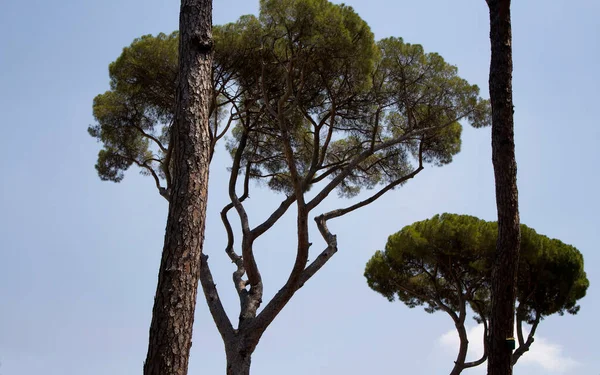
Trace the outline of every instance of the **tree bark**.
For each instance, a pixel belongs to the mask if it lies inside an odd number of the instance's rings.
[[[144,375],[187,375],[190,348],[192,344],[192,332],[205,225],[210,148],[209,129],[209,104],[212,94],[211,74],[212,60],[212,0],[182,0],[180,14],[179,69],[176,116],[173,131],[173,184],[169,196],[169,209],[163,250],[149,336],[149,346],[144,368]]]
[[[226,375],[250,375],[251,357],[254,350],[251,345],[246,344],[241,340],[234,339],[236,340],[232,342],[226,343],[226,354],[227,366]]]
[[[490,326],[490,343],[488,361],[488,375],[512,375],[512,352],[506,342],[506,338],[513,338],[515,307],[517,272],[520,242],[519,214],[518,210],[517,169],[515,157],[512,88],[512,44],[510,10],[510,0],[487,0],[490,13],[490,25],[491,57],[489,86],[492,109],[492,156],[495,176],[498,217],[498,236],[495,260],[492,273],[492,296]]]

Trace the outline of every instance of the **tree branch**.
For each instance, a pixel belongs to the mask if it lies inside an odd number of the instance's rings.
[[[124,155],[118,155],[121,157],[134,163],[139,167],[148,170],[155,182],[155,184],[158,190],[160,195],[168,201],[170,200],[169,193],[168,189],[161,186],[159,177],[158,176],[152,167],[148,165],[145,160],[143,163],[133,158],[122,156]]]
[[[290,206],[294,203],[296,199],[295,194],[291,194],[293,195],[288,196],[285,200],[281,202],[280,206],[262,223],[253,229],[251,231],[252,238],[256,239],[263,234],[275,224],[285,213]]]
[[[239,145],[234,158],[231,171],[229,185],[229,197],[239,216],[241,224],[243,236],[242,245],[242,256],[245,270],[248,276],[248,280],[252,286],[261,283],[261,277],[252,249],[253,238],[250,231],[248,216],[241,201],[237,196],[236,191],[237,178],[239,173],[241,161],[247,142],[249,129],[245,127],[241,136]]]
[[[472,301],[476,307],[476,312],[481,318],[483,326],[484,324],[483,345],[483,354],[478,360],[464,363],[464,369],[479,366],[487,360],[488,352],[488,335],[489,329],[488,325],[487,320],[483,312],[483,307],[481,306],[479,301],[474,300]]]
[[[337,251],[337,240],[336,235],[333,235],[328,229],[326,224],[327,218],[323,214],[314,218],[321,235],[326,242],[327,246],[317,257],[302,273],[300,277],[300,281],[297,289],[299,289],[318,271],[322,268],[325,264]]]
[[[231,226],[227,216],[228,211],[233,208],[233,204],[231,203],[224,207],[220,214],[222,221],[227,233],[227,243],[225,251],[229,257],[232,262],[236,265],[237,269],[233,274],[233,279],[234,285],[238,294],[240,298],[243,298],[246,284],[242,278],[245,273],[242,257],[235,253],[233,246],[234,246],[234,234]]]
[[[156,143],[159,148],[165,153],[167,152],[167,148],[163,146],[163,145],[157,138],[150,134],[144,131],[140,126],[136,125],[134,121],[129,121],[130,125],[138,131],[145,137],[151,140]]]
[[[428,127],[412,131],[400,136],[381,143],[376,146],[372,149],[365,150],[348,163],[337,176],[330,181],[311,201],[307,203],[307,209],[310,211],[324,200],[343,180],[345,178],[362,162],[375,153],[383,149],[393,146],[422,134],[432,130],[437,130],[449,125],[454,122],[450,122],[440,126]]]
[[[201,257],[200,278],[201,283],[208,306],[214,321],[225,343],[232,338],[235,334],[233,327],[225,311],[221,301],[208,264],[208,255],[202,253]]]
[[[536,312],[536,317],[532,326],[530,332],[526,341],[524,343],[523,340],[522,326],[523,320],[519,318],[517,324],[517,329],[519,337],[519,346],[513,354],[512,359],[512,365],[516,364],[523,354],[525,354],[530,348],[535,339],[534,338],[535,333],[541,318],[540,314]]]
[[[357,209],[365,206],[372,203],[383,195],[390,190],[403,183],[410,179],[414,178],[416,175],[424,169],[423,162],[423,148],[421,143],[419,155],[419,167],[409,174],[402,177],[394,181],[386,186],[378,192],[370,197],[349,207],[328,212],[326,215],[326,220],[344,215]]]

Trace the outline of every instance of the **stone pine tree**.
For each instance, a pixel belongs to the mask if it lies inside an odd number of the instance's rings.
[[[209,164],[211,149],[209,129],[209,104],[212,99],[212,0],[181,0],[179,34],[179,77],[175,96],[174,125],[169,131],[170,149],[165,158],[163,172],[171,176],[170,185],[163,194],[169,201],[169,209],[163,249],[149,335],[149,346],[144,368],[144,375],[187,375],[197,294],[199,274],[205,227]]]
[[[182,0],[180,8],[179,33],[179,73],[175,99],[174,126],[169,130],[170,149],[165,158],[163,172],[171,176],[170,185],[163,194],[169,201],[169,209],[162,255],[149,335],[149,346],[144,368],[144,375],[187,375],[197,294],[200,265],[204,237],[211,144],[209,130],[209,104],[212,98],[212,0]]]
[[[365,274],[369,287],[392,301],[397,298],[409,307],[424,306],[427,312],[443,311],[450,316],[457,331],[460,343],[456,359],[449,375],[457,375],[466,369],[481,365],[488,356],[487,338],[489,334],[491,275],[497,237],[497,223],[489,222],[465,215],[443,214],[424,221],[414,223],[389,237],[384,251],[377,251],[367,264]],[[584,270],[583,257],[577,249],[560,241],[537,233],[526,225],[521,225],[522,240],[520,262],[518,266],[517,308],[516,312],[518,347],[512,355],[512,364],[516,363],[531,347],[538,326],[543,318],[555,314],[576,314],[579,310],[578,300],[585,296],[589,283]],[[465,323],[470,307],[474,319],[484,327],[484,351],[481,357],[473,361],[466,361],[469,343]],[[529,333],[525,336],[523,329],[524,324],[530,325]]]
[[[177,48],[177,33],[167,36],[162,34],[155,38],[144,37],[135,41],[109,68],[111,81],[110,90],[94,98],[94,115],[98,123],[88,129],[90,134],[103,142],[104,148],[100,151],[96,168],[102,179],[118,182],[123,178],[123,171],[134,165],[140,166],[142,173],[152,176],[161,195],[170,202],[163,249],[149,335],[149,346],[144,368],[144,375],[187,375],[205,224],[208,176],[211,145],[209,130],[209,111],[213,93],[211,81],[212,67],[212,0],[181,0],[179,43]]]
[[[491,59],[489,81],[489,89],[492,108],[492,158],[494,170],[498,219],[498,232],[497,247],[492,276],[492,298],[490,328],[490,341],[488,367],[488,375],[512,375],[512,367],[511,363],[512,351],[506,339],[513,338],[517,272],[520,235],[517,180],[517,167],[515,155],[512,90],[512,39],[510,9],[511,0],[486,0],[489,8],[490,22]]]
[[[237,22],[213,28],[212,98],[209,104],[209,135],[211,154],[219,139],[227,135],[226,147],[232,158],[227,188],[230,201],[220,213],[227,236],[226,254],[234,265],[233,287],[240,301],[236,325],[224,310],[205,254],[200,263],[200,280],[209,309],[224,342],[227,361],[227,374],[249,374],[252,355],[266,329],[294,295],[338,250],[336,238],[326,225],[329,220],[354,212],[418,175],[429,164],[441,166],[449,163],[460,150],[461,120],[478,128],[489,124],[489,102],[479,99],[479,89],[458,76],[457,69],[436,53],[425,53],[421,46],[404,43],[400,38],[388,38],[375,42],[369,27],[349,6],[333,4],[325,0],[261,0],[259,16],[243,16]],[[178,38],[176,33],[170,35],[146,36],[136,40],[124,52],[135,51],[132,71],[111,69],[111,77],[135,85],[135,90],[120,92],[116,86],[109,94],[120,98],[117,105],[110,105],[97,98],[94,109],[98,123],[89,131],[104,143],[97,166],[101,178],[116,181],[122,180],[124,170],[135,164],[153,178],[159,192],[171,197],[170,124],[174,112],[168,104],[173,96],[174,78],[168,65],[178,59],[167,55]],[[270,300],[263,300],[263,277],[255,256],[255,242],[275,226],[293,205],[296,217],[296,236],[281,242],[282,251],[294,251],[295,259],[287,279]],[[257,223],[245,206],[252,189],[266,186],[283,199],[264,221]],[[355,203],[327,212],[317,212],[324,200],[335,190],[342,197],[355,197]],[[309,218],[312,214],[325,247],[314,254],[309,231]],[[236,231],[230,221],[231,214],[236,214],[240,229]],[[148,80],[133,76],[138,67]],[[159,96],[156,104],[145,97]],[[120,65],[123,55],[113,64]],[[115,135],[130,134],[130,138]]]

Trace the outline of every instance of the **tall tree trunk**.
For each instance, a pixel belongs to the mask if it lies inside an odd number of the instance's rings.
[[[212,0],[182,0],[180,14],[179,74],[177,94],[176,119],[173,130],[173,184],[169,196],[170,202],[162,257],[150,329],[148,353],[144,366],[144,375],[187,375],[197,292],[200,262],[204,236],[210,151],[209,126],[209,104],[212,94],[211,74],[212,60]]]
[[[490,327],[490,343],[488,361],[488,375],[512,375],[511,357],[513,353],[505,340],[513,337],[514,325],[517,271],[520,242],[519,214],[518,210],[517,169],[515,157],[512,88],[512,44],[510,10],[510,0],[487,0],[490,14],[491,59],[489,85],[492,108],[492,156],[495,175],[497,208],[498,214],[498,236],[495,259],[492,275],[492,297]]]

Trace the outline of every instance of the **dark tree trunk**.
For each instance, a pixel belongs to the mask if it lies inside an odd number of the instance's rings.
[[[489,85],[492,108],[492,154],[495,176],[498,217],[498,236],[495,260],[492,275],[492,297],[490,327],[490,341],[488,361],[488,375],[512,375],[511,357],[512,352],[505,340],[513,337],[514,325],[517,271],[520,241],[517,180],[516,181],[517,169],[515,155],[512,90],[512,45],[510,11],[510,0],[487,0],[490,13],[491,60]]]
[[[459,350],[455,364],[450,374],[451,375],[459,375],[464,370],[465,366],[466,358],[468,350],[468,343],[469,345],[467,333],[464,324],[464,320],[460,323],[456,323],[456,328],[459,335],[460,343]]]
[[[227,366],[226,375],[250,375],[251,359],[252,353],[254,349],[249,345],[237,340],[233,342],[226,343],[226,354]]]
[[[205,224],[210,146],[208,120],[209,104],[212,93],[211,75],[212,57],[212,0],[182,0],[180,14],[179,77],[177,96],[176,119],[173,130],[173,185],[168,197],[170,202],[164,244],[150,329],[148,353],[144,366],[144,375],[187,375],[189,354],[192,343],[192,332]]]

